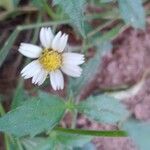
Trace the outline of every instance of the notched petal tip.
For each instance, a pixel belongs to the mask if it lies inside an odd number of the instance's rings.
[[[52,48],[55,50],[59,51],[60,46],[59,42],[60,44],[61,35],[62,37],[62,33],[63,32],[59,31],[54,38],[52,42]]]
[[[85,58],[83,54],[69,52],[67,53],[63,53],[63,64],[74,65],[80,65],[84,63],[85,62]]]
[[[64,78],[62,72],[59,70],[55,70],[57,71],[50,72],[50,80],[52,88],[56,91],[57,90],[62,90],[64,87]]]
[[[73,77],[80,77],[82,73],[82,68],[80,66],[72,64],[64,64],[61,68],[62,71],[66,74]]]
[[[42,27],[40,31],[40,39],[41,43],[44,48],[51,48],[52,41],[54,37],[53,33],[50,27]]]
[[[52,48],[58,51],[59,52],[65,51],[64,50],[67,44],[68,40],[68,35],[64,33],[63,32],[63,35],[61,31],[59,31],[54,39],[52,46]]]

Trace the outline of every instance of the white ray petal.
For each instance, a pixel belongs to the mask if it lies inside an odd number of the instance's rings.
[[[54,39],[54,36],[50,27],[46,28],[47,27],[43,27],[42,29],[41,27],[40,34],[40,39],[41,43],[44,48],[51,48],[53,37]]]
[[[76,65],[68,64],[64,64],[61,68],[62,71],[66,74],[73,77],[80,77],[82,72],[82,68]]]
[[[40,85],[43,84],[43,83],[46,79],[48,72],[43,69],[41,69],[40,72],[37,73],[33,78],[32,83]]]
[[[41,67],[41,65],[40,65],[38,60],[35,60],[33,61],[26,66],[25,66],[21,72],[21,74],[24,78],[25,79],[31,78],[32,77],[40,71]]]
[[[38,85],[42,85],[45,80],[46,80],[48,73],[47,71],[43,70],[43,73],[42,73],[38,83]]]
[[[33,84],[37,84],[37,81],[40,73],[42,69],[40,69],[40,71],[32,77],[32,82]]]
[[[64,79],[62,74],[60,70],[58,70],[50,72],[50,81],[53,89],[55,90],[59,90],[64,88]]]
[[[18,51],[25,56],[31,58],[38,58],[40,55],[42,51],[42,48],[38,46],[32,44],[26,43],[21,43],[20,47],[19,47]]]
[[[54,38],[52,42],[52,48],[55,50],[59,51],[60,45],[60,41],[62,33],[63,32],[59,31]]]
[[[77,65],[83,64],[84,62],[84,55],[83,54],[73,53],[63,53],[62,57],[63,55],[63,64]]]
[[[64,51],[65,47],[67,46],[68,36],[69,35],[63,34],[60,39],[59,43],[58,44],[59,47],[57,51],[60,52]]]

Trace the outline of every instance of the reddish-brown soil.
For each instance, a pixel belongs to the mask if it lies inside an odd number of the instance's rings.
[[[97,77],[92,83],[92,88],[86,88],[82,96],[85,97],[95,91],[107,91],[117,89],[121,89],[124,87],[133,85],[139,82],[143,76],[146,71],[150,69],[150,27],[148,24],[146,31],[140,31],[129,28],[122,33],[119,37],[112,42],[114,47],[112,52],[103,58],[103,63],[102,68]],[[145,79],[144,84],[140,91],[134,96],[127,99],[122,100],[129,110],[132,112],[136,119],[138,119],[142,121],[146,121],[150,120],[150,79],[148,74]],[[96,145],[98,150],[136,150],[135,146],[130,139],[126,138],[97,138],[93,141]],[[107,125],[103,125],[95,123],[92,123],[81,115],[78,120],[78,126],[84,128],[96,129],[103,130],[107,130],[114,129],[117,127]]]

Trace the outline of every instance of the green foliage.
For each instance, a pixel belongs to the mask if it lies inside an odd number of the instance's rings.
[[[96,146],[92,143],[90,142],[86,144],[81,148],[82,147],[76,147],[72,150],[96,150]]]
[[[124,106],[120,103],[119,103],[117,99],[115,99],[112,97],[105,95],[100,95],[98,96],[92,96],[88,98],[84,101],[79,103],[79,105],[77,107],[79,112],[84,113],[86,116],[91,118],[101,123],[115,123],[123,120],[128,115],[127,111]]]
[[[110,41],[118,35],[119,31],[120,27],[121,28],[120,24],[119,26],[117,26],[112,29],[108,31],[103,34],[100,35],[98,34],[94,36],[92,36],[88,39],[89,43],[93,43],[89,45],[91,46],[95,46],[96,44],[100,49],[102,47],[103,49],[103,46],[101,46],[101,43],[105,43],[104,44],[108,43],[110,45],[108,41]]]
[[[21,102],[25,102],[24,101],[29,99],[29,96],[26,94],[25,93],[23,86],[23,81],[20,81],[19,84],[14,93],[12,102],[11,107],[11,109],[13,109],[21,105],[23,103]]]
[[[4,95],[1,95],[0,93],[0,101],[1,103],[4,99]]]
[[[25,150],[53,150],[54,146],[54,141],[49,138],[35,137],[33,138],[27,138],[22,140],[22,143],[25,148]]]
[[[145,13],[142,5],[142,1],[140,0],[118,0],[120,12],[122,17],[126,23],[131,25],[136,28],[141,28],[141,29],[145,28]]]
[[[0,7],[2,7],[6,9],[8,11],[14,11],[20,1],[21,0],[0,0]]]
[[[5,144],[6,144],[6,150],[23,150],[23,148],[20,142],[20,140],[18,138],[13,138],[11,136],[5,135],[5,139],[6,141],[5,141],[6,142]],[[7,143],[7,144],[6,144]]]
[[[96,146],[92,143],[90,142],[86,144],[79,150],[96,150]]]
[[[129,120],[125,122],[124,125],[123,129],[127,131],[129,136],[133,139],[139,148],[141,150],[148,150],[150,147],[150,123],[142,123],[138,121],[134,120]]]
[[[33,1],[31,1],[33,5],[37,7],[37,8],[41,10],[44,9],[44,1],[46,2],[46,0],[31,0]]]
[[[102,0],[99,2],[106,3],[113,2],[115,0]]]
[[[84,26],[84,22],[83,18],[84,16],[83,12],[84,14],[84,9],[86,0],[53,0],[53,4],[55,5],[59,4],[67,15],[68,15],[71,20],[71,23],[76,26],[82,35],[85,36]]]
[[[89,82],[91,81],[98,71],[98,70],[100,67],[101,58],[106,54],[111,51],[112,47],[111,43],[107,42],[106,42],[102,44],[101,43],[98,47],[97,45],[97,51],[94,57],[89,60],[84,66],[83,64],[83,71],[81,77],[80,77],[76,79],[72,79],[71,77],[70,82],[70,84],[68,88],[74,92],[72,93],[76,96],[80,93],[82,88]],[[91,72],[91,67],[92,68],[95,68],[93,69],[92,70]]]
[[[82,147],[84,144],[89,142],[92,138],[91,136],[85,136],[77,134],[72,134],[61,132],[56,132],[53,134],[56,134],[55,137],[56,135],[55,139],[57,142],[58,143],[62,144],[66,146],[67,146],[76,147],[74,146]]]
[[[6,9],[6,10],[10,10],[10,11],[14,9],[14,8],[13,4],[11,0],[1,0],[0,3],[0,7],[2,7]]]
[[[0,68],[6,58],[8,54],[10,49],[11,49],[12,45],[15,41],[17,36],[18,36],[19,32],[17,29],[13,31],[11,35],[10,35],[8,39],[5,43],[3,47],[1,48],[0,53]]]
[[[20,0],[12,0],[15,6],[15,7],[19,4]]]
[[[51,129],[57,124],[58,124],[64,113],[65,109],[65,105],[63,101],[58,97],[46,94],[47,93],[41,93],[40,91],[38,98],[38,100],[33,99],[24,103],[22,106],[18,107],[12,111],[11,111],[2,117],[0,119],[0,131],[6,132],[17,136],[22,136],[29,135],[33,136],[46,130],[47,131]]]
[[[50,133],[50,137],[45,138],[39,137],[24,139],[22,141],[23,144],[27,150],[52,150],[57,147],[62,147],[59,149],[67,148],[71,148],[76,146],[81,147],[86,143],[88,143],[91,139],[93,137],[89,136],[84,136],[76,134],[77,135],[73,134],[65,133],[61,132],[53,131]]]

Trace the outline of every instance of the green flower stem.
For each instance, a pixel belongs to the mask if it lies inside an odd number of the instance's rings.
[[[94,35],[100,31],[107,26],[111,24],[117,20],[111,20],[107,22],[102,25],[99,26],[90,32],[89,32],[87,36],[88,38]]]
[[[37,28],[45,26],[56,26],[60,24],[65,24],[71,22],[68,20],[62,20],[58,21],[54,21],[44,22],[45,23],[40,22],[37,24],[38,23],[26,25],[21,25],[17,27],[17,30],[21,31],[30,29]]]
[[[55,11],[54,13],[53,10],[50,6],[51,5],[47,5],[49,4],[44,0],[42,0],[43,6],[44,4],[44,9],[46,10],[48,15],[54,20],[56,19]]]
[[[5,133],[4,136],[5,146],[6,150],[10,150],[9,142],[9,138]]]
[[[10,150],[9,141],[9,136],[6,134],[4,134],[4,136],[5,146],[6,150]],[[0,114],[2,117],[5,113],[5,111],[1,103],[0,104]]]
[[[56,26],[60,24],[65,24],[70,23],[70,19],[65,19],[67,18],[64,19],[55,21],[51,21],[42,23],[42,22],[37,23],[28,25],[19,25],[17,28],[17,30],[21,31],[35,28],[46,26]],[[100,17],[98,16],[94,16],[88,15],[83,18],[85,20],[90,20],[97,19]]]
[[[23,148],[18,138],[16,141],[16,142],[19,149],[19,150],[23,150]]]
[[[72,113],[72,119],[71,128],[74,129],[76,127],[77,115],[78,114],[77,110],[73,110],[75,111]]]
[[[127,133],[124,131],[118,130],[114,131],[110,130],[112,131],[105,131],[93,130],[89,130],[75,129],[70,129],[58,127],[55,127],[54,130],[56,131],[73,134],[85,135],[90,136],[105,137],[127,137]]]
[[[0,114],[2,117],[5,113],[5,111],[1,103],[0,104]]]
[[[40,29],[41,28],[35,28],[33,32],[33,36],[32,41],[33,44],[37,44],[35,43],[37,42]],[[38,15],[36,24],[37,24],[42,21],[42,15],[39,13]]]
[[[71,127],[72,129],[76,128],[76,124],[77,120],[78,111],[75,109],[72,114],[72,122]],[[80,100],[78,96],[77,97],[75,100],[75,104],[77,105],[78,104]]]

